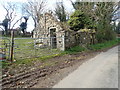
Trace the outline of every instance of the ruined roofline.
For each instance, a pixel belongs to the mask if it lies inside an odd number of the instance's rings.
[[[45,19],[46,17],[46,21],[47,20],[51,19],[53,21],[63,29],[63,31],[70,30],[69,25],[65,24],[67,23],[61,22],[59,21],[56,16],[52,11],[48,11],[50,12],[45,12],[41,18]],[[48,18],[47,19],[47,17],[48,17]]]
[[[51,11],[47,12],[43,15],[45,16],[52,17],[53,20],[57,22],[59,22],[55,15],[52,11],[50,12]]]

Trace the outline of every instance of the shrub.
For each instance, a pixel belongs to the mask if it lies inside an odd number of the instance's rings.
[[[79,11],[81,10],[77,10],[70,16],[70,20],[68,20],[68,24],[70,25],[70,29],[75,30],[73,31],[77,31],[81,29],[88,28],[92,28],[96,26],[94,25],[93,24],[93,23],[90,18],[86,15],[84,14],[86,13]]]

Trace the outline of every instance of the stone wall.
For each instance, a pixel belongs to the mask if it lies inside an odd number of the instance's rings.
[[[75,32],[71,30],[67,31],[65,33],[65,49],[71,48],[72,47],[78,45],[77,42],[77,40]]]
[[[38,39],[37,42],[39,42],[49,46],[53,45],[52,44],[51,42],[53,42],[52,39],[53,41],[56,37],[56,48],[62,50],[64,50],[64,38],[63,40],[64,34],[65,36],[64,30],[61,26],[60,22],[56,21],[58,20],[54,17],[55,16],[49,13],[45,13],[45,15],[40,18],[40,21],[38,26],[34,32],[34,38],[47,38],[45,39]],[[52,34],[51,36],[51,30],[52,30],[55,29],[54,36],[55,34],[55,38]]]
[[[97,32],[93,29],[82,29],[78,31],[78,41],[79,45],[87,47],[86,46],[93,44],[97,43],[96,42],[95,33]]]
[[[71,30],[65,32],[65,49],[72,48],[70,47],[81,45],[79,46],[87,47],[89,45],[97,43],[96,42],[95,34],[95,30],[89,29],[82,29],[76,32]]]

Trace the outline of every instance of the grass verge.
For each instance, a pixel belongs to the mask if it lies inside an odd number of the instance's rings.
[[[13,65],[13,67],[17,67],[17,65],[25,65],[23,64],[28,65],[32,65],[34,61],[40,60],[38,61],[44,62],[51,58],[58,56],[60,56],[64,54],[62,53],[58,54],[56,54],[47,56],[43,56],[38,58],[34,58],[26,59],[18,60],[14,62],[10,63],[9,61],[1,61],[0,63],[2,63],[2,68],[6,68],[10,66],[11,65]]]
[[[120,39],[116,39],[116,40],[107,41],[103,43],[99,43],[94,45],[90,45],[88,48],[91,50],[96,50],[94,51],[98,50],[101,50],[107,48],[109,48],[115,45],[120,44]]]
[[[61,56],[67,54],[76,54],[76,53],[85,51],[92,50],[96,51],[97,50],[101,50],[107,48],[109,48],[120,43],[120,39],[115,39],[117,40],[107,41],[103,43],[99,43],[94,45],[89,45],[86,49],[85,47],[77,46],[71,48],[63,52],[58,53],[60,54],[55,54],[47,56],[43,56],[38,58],[32,58],[28,59],[18,60],[12,63],[13,66],[14,64],[14,67],[18,65],[24,65],[22,64],[31,65],[33,61],[40,60],[38,61],[44,62],[51,58],[53,58],[57,56]],[[2,61],[2,68],[6,68],[12,64],[7,61]]]
[[[109,48],[115,45],[120,44],[120,38],[114,40],[103,42],[104,43],[93,44],[95,45],[90,45],[86,48],[87,47],[77,46],[73,47],[65,51],[66,54],[74,54],[80,52],[91,50],[95,51],[99,50],[103,50],[104,49]]]

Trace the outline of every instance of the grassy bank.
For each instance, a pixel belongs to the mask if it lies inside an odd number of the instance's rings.
[[[1,64],[2,62],[2,68],[6,68],[10,66],[11,65],[13,65],[13,67],[17,67],[17,65],[32,65],[35,61],[39,61],[38,60],[42,62],[46,62],[48,59],[53,58],[57,56],[60,56],[64,54],[62,53],[58,54],[57,54],[46,56],[44,56],[36,58],[23,59],[15,61],[11,63],[9,62],[11,61],[4,61],[0,62]]]
[[[103,43],[99,43],[94,45],[90,45],[89,48],[89,49],[94,50],[101,50],[107,48],[109,48],[115,45],[120,44],[120,39],[115,39],[117,40],[107,41]]]
[[[107,41],[103,43],[99,43],[94,45],[89,45],[86,49],[85,47],[77,46],[71,48],[63,52],[58,53],[60,54],[55,54],[47,56],[48,55],[37,58],[32,58],[28,59],[18,60],[14,62],[13,63],[12,65],[16,66],[19,65],[24,65],[22,64],[31,65],[34,61],[38,60],[42,62],[46,62],[48,59],[53,58],[57,56],[61,56],[67,54],[74,54],[80,52],[84,52],[90,50],[88,51],[94,50],[92,51],[107,49],[105,48],[109,48],[120,43],[120,39],[115,39],[117,40]],[[2,63],[2,67],[5,68],[9,66],[10,65],[12,64],[11,63],[7,61],[3,61]]]
[[[81,46],[76,46],[71,48],[66,51],[64,51],[68,54],[73,54],[79,52],[91,50],[97,51],[95,50],[100,50],[104,49],[109,48],[120,43],[120,37],[119,39],[108,41],[105,42],[92,45],[90,45],[87,47],[86,48]]]

